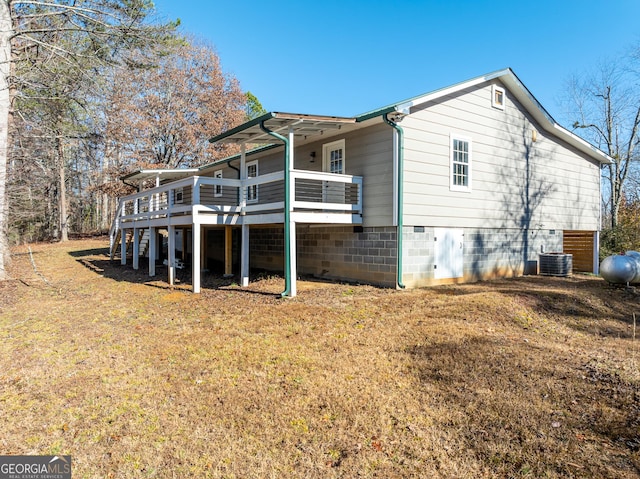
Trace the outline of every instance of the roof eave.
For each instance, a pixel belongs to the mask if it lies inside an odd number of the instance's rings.
[[[243,131],[262,122],[275,117],[275,113],[271,112],[267,113],[242,124],[236,127],[226,131],[209,139],[209,143],[215,143],[220,141],[228,137]]]
[[[526,109],[545,130],[557,137],[562,139],[597,161],[604,164],[612,163],[612,158],[598,148],[577,135],[567,130],[559,124],[555,120],[517,76],[511,68],[505,68],[463,82],[430,92],[384,108],[363,114],[359,118],[364,118],[361,121],[393,111],[408,112],[412,108],[457,92],[473,86],[493,80],[498,79],[504,83]]]
[[[185,176],[189,176],[189,173],[196,173],[198,170],[198,168],[185,168],[163,169],[143,169],[137,170],[126,175],[120,177],[120,180],[123,182],[136,176],[143,175],[148,175],[148,177],[155,176],[160,176],[172,174],[184,174]]]
[[[496,76],[509,87],[512,92],[515,90],[516,94],[519,100],[545,130],[557,137],[565,141],[602,164],[610,164],[613,160],[611,157],[601,150],[584,139],[560,125],[547,111],[511,69],[507,69],[503,74]]]
[[[340,129],[344,125],[357,123],[354,117],[346,117],[302,114],[298,113],[270,112],[210,139],[211,143],[255,144],[260,143],[272,144],[279,141],[268,132],[292,131],[299,136],[313,136],[317,134],[321,135],[325,131],[331,129]],[[262,126],[268,128],[263,130]]]
[[[218,166],[241,158],[241,153],[236,153],[236,154],[217,160],[201,166],[197,170],[201,171]],[[282,146],[282,144],[266,144],[253,149],[246,151],[245,156],[250,156]]]
[[[363,122],[392,112],[397,111],[398,103],[393,105],[387,106],[379,109],[364,113],[360,115],[356,116],[356,122]]]
[[[597,161],[602,164],[610,164],[615,160],[603,151],[569,130],[554,122],[553,128],[557,131],[553,132],[557,137],[564,139],[565,141],[581,151],[587,154]]]

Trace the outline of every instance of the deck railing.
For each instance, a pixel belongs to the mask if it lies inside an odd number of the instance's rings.
[[[283,211],[285,204],[284,172],[280,171],[245,179],[232,179],[195,176],[173,182],[121,198],[112,230],[120,227],[129,222],[158,219],[172,216],[194,214],[239,214],[248,215]],[[292,187],[291,210],[312,212],[317,211],[339,213],[362,214],[362,177],[300,170],[292,170],[290,175]]]

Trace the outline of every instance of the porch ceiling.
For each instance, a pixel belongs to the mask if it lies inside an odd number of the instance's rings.
[[[295,137],[302,139],[322,135],[331,131],[340,130],[343,126],[357,123],[355,118],[328,116],[320,116],[273,112],[264,115],[210,139],[210,143],[226,143],[239,144],[243,143],[254,144],[268,144],[277,143],[277,139],[261,130],[262,121],[268,129],[284,136],[288,134],[289,128],[292,128]]]

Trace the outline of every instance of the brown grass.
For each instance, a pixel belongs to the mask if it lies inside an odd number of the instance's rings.
[[[93,239],[64,245],[32,245],[34,262],[44,278],[34,272],[25,247],[14,250],[13,280],[0,284],[0,454],[71,454],[74,478],[210,477],[214,478],[353,477],[408,478],[551,477],[623,478],[640,477],[640,383],[638,339],[633,338],[633,313],[640,314],[636,292],[607,286],[601,279],[584,276],[562,279],[536,277],[408,291],[393,291],[364,286],[301,282],[297,299],[281,300],[282,279],[266,277],[252,283],[248,291],[212,278],[201,296],[166,284],[107,261],[104,241]]]

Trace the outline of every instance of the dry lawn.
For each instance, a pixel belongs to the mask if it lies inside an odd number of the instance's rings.
[[[186,286],[173,288],[107,260],[105,240],[81,240],[62,245],[31,245],[37,275],[25,246],[15,249],[11,280],[0,284],[0,454],[72,454],[74,478],[344,478],[367,477],[392,478],[518,478],[640,478],[640,338],[634,338],[634,312],[640,317],[639,294],[584,275],[566,279],[536,277],[408,291],[384,290],[366,286],[301,282],[297,299],[279,299],[283,280],[269,277],[255,280],[248,290],[210,278],[202,295],[191,295]]]

